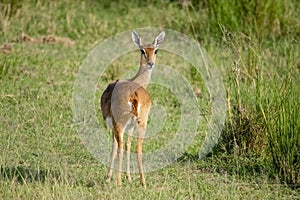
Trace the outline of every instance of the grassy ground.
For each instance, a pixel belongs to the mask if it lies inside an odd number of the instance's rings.
[[[0,1],[0,151],[0,199],[9,199],[171,199],[296,199],[300,197],[299,188],[286,186],[291,184],[299,187],[299,176],[296,171],[300,164],[290,163],[294,179],[282,179],[281,167],[272,156],[280,151],[280,147],[270,148],[272,137],[267,133],[273,130],[265,126],[266,123],[274,124],[277,109],[284,100],[293,103],[295,112],[299,111],[299,68],[300,64],[299,25],[299,5],[293,1],[284,5],[266,4],[256,17],[257,27],[251,28],[253,16],[244,14],[239,17],[249,19],[249,24],[240,22],[233,17],[240,11],[233,9],[228,21],[222,21],[212,10],[218,10],[212,1],[203,1],[199,4],[191,4],[187,1],[152,3],[139,1],[124,3],[113,2],[99,3],[92,1],[83,2],[66,0],[45,2],[41,1]],[[198,150],[203,138],[202,132],[207,128],[205,124],[199,128],[194,142],[181,159],[164,169],[146,174],[147,188],[140,188],[138,175],[134,175],[132,183],[126,183],[120,188],[115,188],[115,181],[106,184],[103,180],[107,168],[91,155],[82,143],[73,123],[72,102],[73,85],[80,66],[92,48],[99,42],[119,32],[147,26],[154,27],[164,27],[180,31],[196,39],[202,44],[219,67],[223,77],[229,103],[226,124],[221,140],[211,156],[203,160],[196,159]],[[149,90],[155,102],[166,107],[169,115],[175,115],[174,119],[169,121],[162,131],[165,135],[173,131],[176,125],[178,116],[177,102],[164,96],[170,93],[152,85]],[[137,54],[130,54],[113,63],[113,67],[99,80],[98,96],[109,81],[120,76],[138,62]],[[197,96],[201,113],[209,117],[208,92],[202,84],[200,76],[191,68],[187,71],[180,71],[201,95]],[[295,147],[291,147],[297,157],[299,146],[299,115],[294,114]],[[145,142],[145,149],[150,150],[158,144],[155,138]],[[222,14],[233,5],[227,4],[218,11]],[[159,61],[168,55],[162,51],[158,56]],[[289,101],[286,90],[294,94],[293,98]],[[262,16],[264,9],[272,14]],[[293,13],[284,10],[293,9]],[[251,12],[250,5],[246,10]],[[169,65],[176,66],[170,61]],[[292,155],[293,151],[287,151]]]

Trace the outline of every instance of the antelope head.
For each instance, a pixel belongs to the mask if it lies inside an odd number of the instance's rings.
[[[141,66],[146,67],[150,70],[154,67],[156,59],[156,53],[157,55],[159,45],[163,42],[165,36],[165,32],[163,31],[155,38],[152,44],[143,44],[141,39],[138,34],[134,31],[132,31],[132,38],[133,42],[137,45],[141,52],[141,56],[140,63]]]

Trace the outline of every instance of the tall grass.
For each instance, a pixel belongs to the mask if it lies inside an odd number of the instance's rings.
[[[262,153],[265,147],[266,141],[264,134],[265,127],[263,118],[260,112],[261,89],[263,89],[264,63],[262,47],[259,46],[255,37],[253,38],[247,36],[243,34],[236,34],[231,32],[223,26],[220,26],[223,34],[222,39],[221,46],[226,53],[227,62],[223,64],[227,66],[225,76],[224,78],[227,92],[227,103],[228,107],[226,125],[223,131],[219,145],[216,149],[222,150],[222,152],[233,153],[236,155]]]
[[[204,1],[207,6],[209,10],[209,22],[211,25],[211,27],[215,27],[219,24],[225,25],[227,29],[233,32],[242,32],[248,35],[255,35],[261,38],[268,37],[276,37],[287,32],[283,27],[295,24],[295,20],[289,16],[294,15],[290,13],[290,7],[293,2],[289,2],[282,0],[275,1],[269,0],[262,1],[254,0],[237,0],[229,1],[223,0],[219,1],[213,0]],[[213,32],[218,33],[217,29],[214,29]]]
[[[292,84],[292,86],[288,85],[287,88],[281,91],[277,91],[277,94],[281,94],[275,99],[268,100],[273,103],[266,109],[261,108],[264,114],[267,127],[268,139],[268,146],[271,154],[274,170],[278,175],[281,181],[286,183],[292,186],[299,185],[300,179],[300,153],[299,149],[300,143],[300,105],[299,94],[300,96],[299,87],[296,85]]]
[[[284,84],[284,80],[288,77],[291,70],[298,75],[297,62],[297,53],[299,49],[292,44],[287,44],[288,37],[299,45],[299,26],[295,12],[290,15],[291,6],[297,4],[293,1],[289,2],[281,1],[222,1],[207,0],[200,3],[194,0],[191,6],[193,11],[198,10],[204,13],[203,8],[207,8],[208,14],[207,25],[201,21],[194,23],[190,30],[197,32],[206,26],[210,35],[220,35],[219,45],[226,51],[226,56],[228,60],[223,63],[227,66],[224,80],[227,88],[228,108],[226,123],[219,144],[215,149],[215,153],[224,152],[238,156],[245,156],[254,155],[258,159],[267,160],[271,158],[272,162],[265,162],[266,166],[272,163],[270,167],[275,169],[275,173],[284,182],[291,184],[299,184],[298,172],[299,166],[299,131],[299,93],[293,88],[293,94],[282,101],[282,91],[277,90],[269,85]],[[275,102],[272,107],[265,99]],[[270,108],[270,110],[262,112],[261,108]],[[271,55],[279,55],[275,58],[269,57]],[[294,77],[294,81],[299,81],[298,77]],[[296,5],[295,10],[300,9]],[[293,83],[289,82],[288,87]],[[284,102],[280,104],[276,101]]]

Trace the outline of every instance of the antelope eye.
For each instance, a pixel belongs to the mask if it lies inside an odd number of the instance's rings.
[[[145,59],[147,59],[147,55],[145,50],[144,49],[140,49],[141,53]]]
[[[154,52],[154,54],[157,54],[158,50],[157,48]]]
[[[146,53],[144,49],[142,49],[140,50],[143,55],[146,55]]]

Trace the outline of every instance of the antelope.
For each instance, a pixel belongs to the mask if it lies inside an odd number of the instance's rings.
[[[139,49],[141,53],[139,70],[133,78],[126,80],[117,80],[109,84],[101,96],[101,107],[102,115],[108,127],[112,129],[112,133],[113,141],[111,155],[111,160],[106,179],[106,181],[110,181],[112,176],[114,162],[118,153],[117,187],[122,185],[121,177],[123,154],[123,140],[124,132],[127,132],[127,139],[125,144],[125,148],[127,160],[126,173],[126,178],[129,182],[131,181],[130,170],[130,151],[133,132],[134,128],[136,128],[137,136],[137,143],[136,152],[141,185],[145,187],[145,179],[142,164],[142,145],[146,132],[147,122],[151,104],[151,100],[146,88],[150,81],[153,68],[155,64],[157,51],[159,46],[163,41],[166,33],[163,31],[155,38],[152,44],[142,44],[142,40],[136,32],[132,30],[132,39]]]

